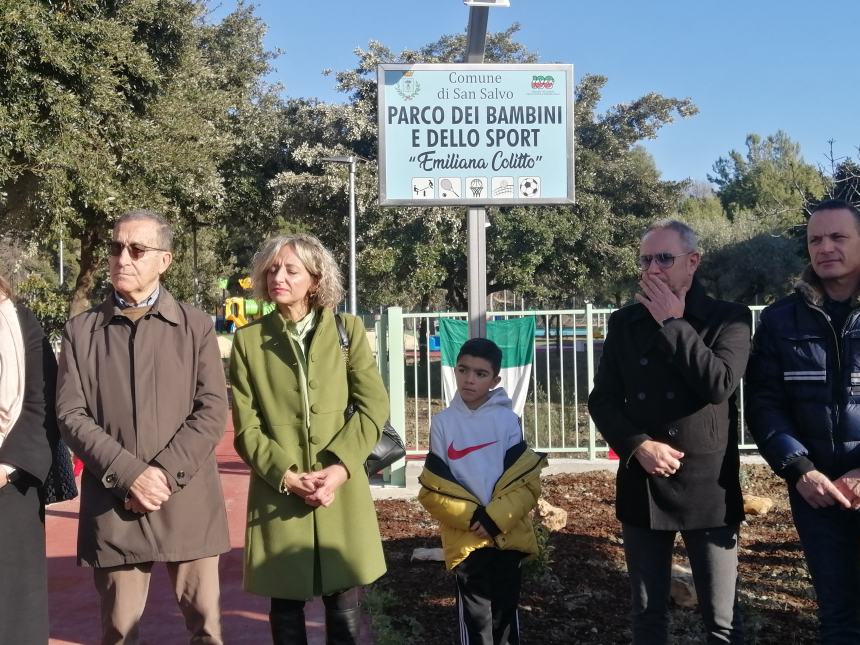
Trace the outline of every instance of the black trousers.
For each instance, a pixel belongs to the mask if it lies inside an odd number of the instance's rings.
[[[729,643],[740,644],[744,642],[742,618],[737,599],[738,559],[737,553],[739,525],[680,531],[685,544],[699,601],[699,609],[705,625],[706,641],[709,645]],[[671,580],[672,555],[676,532],[637,527],[622,523],[626,561],[630,578],[632,597],[632,641],[634,645],[664,645],[669,643],[669,599]]]
[[[525,554],[518,551],[504,551],[493,548],[484,548],[472,552],[455,570],[457,589],[457,604],[461,642],[464,645],[520,645],[518,611],[521,584],[521,562]]]

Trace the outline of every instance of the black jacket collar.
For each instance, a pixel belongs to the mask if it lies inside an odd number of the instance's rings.
[[[819,307],[823,306],[826,299],[827,295],[819,278],[809,264],[795,284],[795,290],[807,303]],[[856,294],[850,298],[850,304],[852,309],[860,307],[860,294]]]

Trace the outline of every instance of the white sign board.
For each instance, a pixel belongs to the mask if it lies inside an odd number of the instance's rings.
[[[378,67],[378,104],[380,203],[384,206],[464,205],[469,206],[560,204],[574,203],[573,65],[481,64],[383,64]]]

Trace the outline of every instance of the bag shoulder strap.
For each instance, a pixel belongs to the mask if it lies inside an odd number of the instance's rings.
[[[349,355],[350,341],[342,318],[340,314],[334,314],[335,322],[337,329],[342,353],[347,367],[349,366]]]

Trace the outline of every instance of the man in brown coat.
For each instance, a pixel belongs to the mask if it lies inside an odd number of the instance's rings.
[[[219,600],[218,556],[229,549],[226,513],[214,450],[224,432],[227,411],[224,377],[211,318],[199,310],[177,302],[158,281],[172,261],[170,228],[157,213],[135,210],[122,216],[115,224],[109,250],[110,277],[114,290],[106,301],[68,321],[64,333],[57,392],[57,413],[63,438],[86,465],[82,479],[78,542],[78,564],[93,567],[95,585],[101,599],[102,644],[137,643],[153,562],[165,562],[193,644],[221,644]]]

